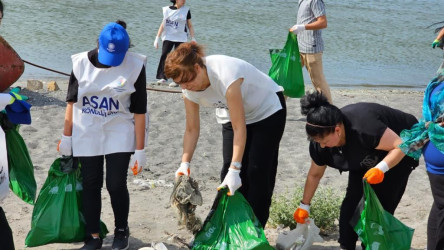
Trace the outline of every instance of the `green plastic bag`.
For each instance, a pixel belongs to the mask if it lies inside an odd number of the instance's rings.
[[[5,131],[7,150],[9,170],[9,185],[12,192],[16,194],[19,198],[28,203],[33,205],[36,197],[36,182],[34,176],[34,168],[26,145],[22,137],[18,132],[19,126],[15,125],[14,124],[14,128],[9,129]]]
[[[51,166],[46,180],[40,192],[33,210],[31,228],[25,240],[26,247],[32,247],[54,243],[67,243],[84,241],[85,235],[85,224],[83,216],[80,210],[81,206],[81,195],[82,187],[80,175],[80,166],[77,159],[72,157],[63,157],[55,160]],[[101,222],[101,228],[100,237],[104,238],[108,232],[106,225]]]
[[[270,54],[272,65],[269,71],[268,75],[278,84],[284,88],[284,95],[291,97],[302,97],[305,93],[305,88],[299,51],[297,39],[296,35],[289,31],[286,43],[283,49],[270,49]]]
[[[380,249],[383,250],[397,250],[410,249],[412,239],[414,231],[415,230],[405,225],[388,212],[384,210],[371,186],[364,180],[364,196],[357,208],[353,217],[351,223],[362,242],[366,246],[366,250]]]
[[[196,234],[192,249],[268,249],[273,249],[269,244],[265,236],[265,234],[259,222],[249,204],[240,192],[235,192],[234,196],[227,196],[227,189],[223,189],[219,191],[212,208],[201,230]]]

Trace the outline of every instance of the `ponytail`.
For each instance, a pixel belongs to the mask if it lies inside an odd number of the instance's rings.
[[[300,100],[301,106],[301,114],[307,116],[306,123],[306,131],[307,135],[310,139],[318,137],[323,137],[329,134],[334,132],[336,126],[343,123],[343,115],[339,108],[329,103],[328,100],[321,92],[316,91],[312,93],[307,92],[305,96]]]
[[[187,80],[194,79],[197,73],[195,70],[194,65],[197,64],[201,67],[205,69],[205,65],[203,61],[203,57],[205,56],[203,47],[195,42],[190,42],[188,43],[183,43],[176,49],[172,52],[168,54],[165,62],[164,73],[166,77],[174,79],[180,77],[181,77],[182,82],[187,82]]]

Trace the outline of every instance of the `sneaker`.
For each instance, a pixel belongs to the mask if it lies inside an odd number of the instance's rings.
[[[156,82],[158,86],[159,85],[166,85],[167,84],[167,80],[163,79],[161,79]]]
[[[102,247],[102,242],[103,242],[101,238],[92,238],[90,235],[85,241],[85,242],[84,246],[79,250],[92,250],[101,249]]]
[[[172,81],[169,85],[169,87],[178,87],[179,85],[177,83],[173,82]]]
[[[125,229],[118,229],[116,228],[114,232],[114,238],[113,242],[112,247],[113,250],[125,250],[129,249],[129,229],[128,227]]]

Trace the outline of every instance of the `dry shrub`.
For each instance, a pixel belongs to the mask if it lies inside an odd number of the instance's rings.
[[[337,191],[332,188],[319,186],[311,202],[310,213],[310,217],[314,219],[316,225],[324,232],[331,230],[333,227],[335,222],[339,217],[340,206],[343,200],[344,194]],[[268,222],[269,226],[275,226],[282,225],[285,227],[289,227],[293,230],[296,226],[296,223],[293,218],[293,214],[299,205],[303,194],[303,187],[296,187],[293,193],[288,192],[288,191],[283,194],[275,195],[273,197],[270,209],[270,216]]]

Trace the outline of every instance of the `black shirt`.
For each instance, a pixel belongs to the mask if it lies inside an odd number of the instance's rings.
[[[382,136],[387,128],[389,128],[399,135],[403,129],[410,129],[413,124],[417,123],[417,119],[412,115],[389,107],[374,103],[358,103],[344,106],[341,110],[344,115],[344,124],[346,139],[346,143],[343,147],[321,148],[319,144],[314,141],[310,142],[310,154],[313,161],[320,166],[328,165],[341,171],[359,171],[361,172],[373,167],[382,160],[389,152],[375,149],[378,145]],[[398,165],[407,165],[411,167],[416,167],[419,163],[406,155]]]
[[[143,66],[137,80],[134,84],[135,92],[131,94],[130,98],[131,100],[130,106],[129,108],[130,112],[138,114],[145,114],[147,110],[146,107],[147,103],[146,82],[146,77],[145,66]],[[66,102],[77,102],[78,98],[78,81],[72,71],[70,78],[67,93]],[[110,66],[101,64],[98,60],[98,50],[97,48],[88,52],[88,58],[91,63],[97,68],[108,68],[112,66]]]

